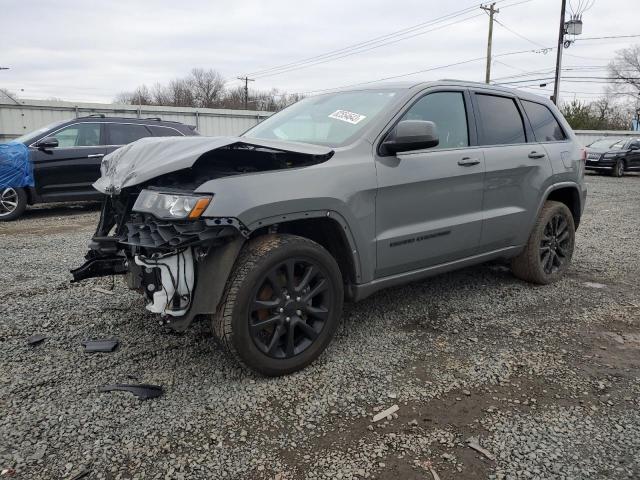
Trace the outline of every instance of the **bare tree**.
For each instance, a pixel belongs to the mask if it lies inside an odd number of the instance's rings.
[[[115,99],[114,98],[114,103],[132,104],[139,105],[153,105],[153,96],[149,89],[146,85],[141,85],[131,92],[123,92],[117,95]]]
[[[159,83],[150,88],[145,85],[141,85],[132,92],[124,92],[116,95],[114,102],[132,104],[187,107],[241,109],[245,108],[244,89],[242,85],[232,88],[226,88],[224,79],[219,73],[212,69],[206,70],[199,68],[194,68],[188,76],[171,80],[168,84],[164,85]],[[299,94],[289,94],[273,89],[269,91],[250,90],[248,104],[253,109],[267,111],[277,111],[302,98]]]
[[[630,94],[640,100],[640,45],[636,45],[616,52],[616,56],[613,61],[609,63],[609,73],[611,78],[616,80],[613,86],[617,94],[626,93]]]
[[[194,68],[191,72],[190,80],[196,106],[206,108],[215,108],[219,103],[224,93],[225,87],[225,82],[223,78],[219,73],[212,69],[206,70],[199,68]]]

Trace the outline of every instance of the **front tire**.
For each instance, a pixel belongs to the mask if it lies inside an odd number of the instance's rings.
[[[221,303],[213,320],[214,335],[226,349],[236,357],[243,366],[268,376],[278,376],[288,374],[304,368],[321,354],[334,336],[342,311],[344,293],[341,272],[334,258],[321,246],[306,238],[285,234],[263,236],[250,241],[242,250],[227,284]]]
[[[23,214],[27,207],[28,199],[26,192],[23,188],[16,188],[8,187],[0,190],[0,221],[8,221],[15,220]]]
[[[570,265],[575,243],[575,223],[570,210],[565,204],[554,201],[546,201],[537,219],[525,248],[518,256],[513,259],[511,264],[514,275],[523,280],[538,284],[548,284],[556,281],[562,277]]]
[[[618,178],[624,176],[625,165],[623,160],[618,160],[611,173],[611,175]]]

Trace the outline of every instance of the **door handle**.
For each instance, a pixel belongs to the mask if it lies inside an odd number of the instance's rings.
[[[86,157],[88,158],[100,158],[104,157],[104,154],[91,154]]]
[[[480,163],[480,159],[468,157],[464,157],[456,163],[461,166],[471,166],[476,165]]]
[[[529,153],[528,157],[532,159],[539,159],[545,157],[545,153],[539,153],[535,151],[533,151]]]

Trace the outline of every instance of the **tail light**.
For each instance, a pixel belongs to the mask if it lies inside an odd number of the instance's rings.
[[[587,153],[587,149],[583,147],[580,150],[580,174],[581,178],[584,178],[586,167]]]

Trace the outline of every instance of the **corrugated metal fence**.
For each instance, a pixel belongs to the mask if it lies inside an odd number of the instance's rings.
[[[54,122],[92,114],[104,114],[108,116],[115,116],[133,118],[159,117],[165,120],[176,121],[195,126],[202,135],[212,136],[225,135],[237,135],[269,116],[271,112],[241,110],[207,109],[203,108],[142,106],[93,103],[81,103],[58,101],[21,100],[19,104],[7,99],[0,99],[0,142],[12,139]]]
[[[102,113],[108,116],[117,116],[134,118],[159,117],[165,120],[177,121],[195,126],[202,135],[212,136],[225,135],[237,135],[269,116],[271,112],[239,110],[209,109],[200,109],[184,107],[169,107],[147,106],[122,105],[93,103],[76,103],[72,102],[24,100],[17,104],[7,99],[0,99],[0,142],[12,139],[54,122],[97,113]],[[586,145],[599,138],[610,136],[613,137],[640,136],[640,132],[626,131],[605,131],[579,130],[575,132],[582,143]]]

